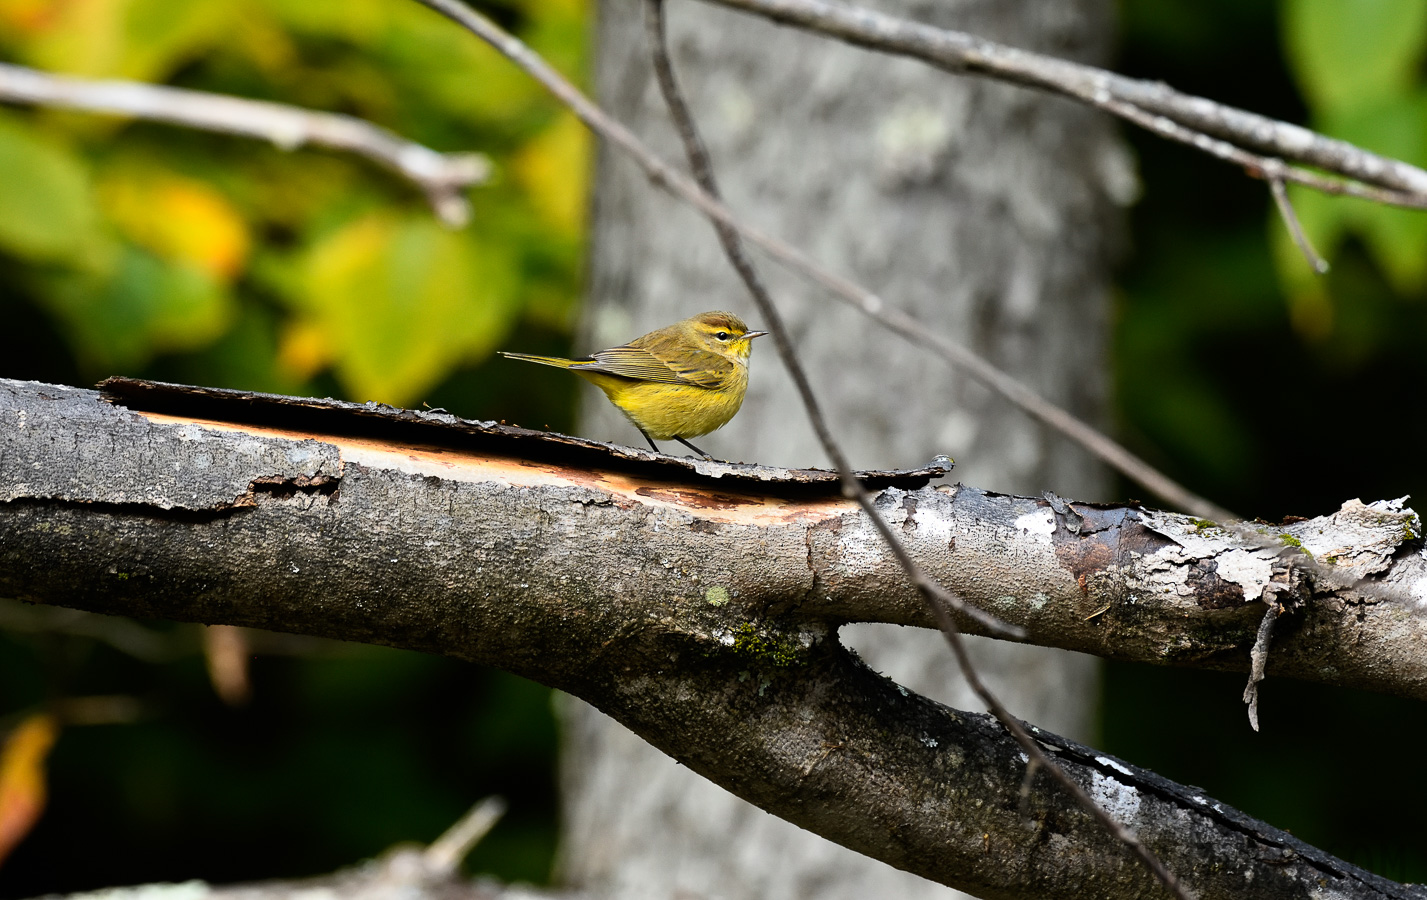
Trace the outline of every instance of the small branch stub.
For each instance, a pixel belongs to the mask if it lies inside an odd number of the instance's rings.
[[[1275,623],[1284,610],[1282,605],[1271,599],[1260,625],[1255,643],[1251,651],[1251,672],[1242,699],[1247,705],[1248,717],[1252,728],[1256,731],[1260,730],[1258,714],[1259,684],[1264,680],[1269,648]]]

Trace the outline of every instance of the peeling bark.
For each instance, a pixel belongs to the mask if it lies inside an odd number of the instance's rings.
[[[91,391],[3,381],[0,385],[0,595],[94,611],[258,627],[410,648],[494,665],[583,697],[692,769],[776,815],[893,865],[986,897],[1144,897],[1156,891],[1148,874],[1057,789],[1038,778],[1024,807],[1019,798],[1026,765],[1013,741],[989,717],[950,709],[911,693],[865,667],[836,641],[836,626],[852,620],[926,624],[926,614],[856,508],[812,477],[724,482],[678,466],[652,475],[644,458],[608,455],[599,466],[562,464],[551,446],[532,454],[528,436],[466,423],[407,423],[393,410],[378,439],[343,405],[301,400],[324,429],[306,432],[256,423],[252,405],[213,391],[203,417],[116,407]],[[1422,697],[1421,614],[1411,591],[1424,583],[1418,520],[1409,510],[1361,505],[1283,529],[1337,556],[1345,585],[1317,592],[1294,564],[1297,548],[1273,549],[1190,519],[1132,509],[1003,496],[961,486],[883,487],[878,501],[927,569],[980,605],[1027,628],[1032,640],[1115,656],[1206,666],[1246,668],[1267,583],[1285,585],[1297,612],[1280,620],[1270,663],[1275,674],[1293,674],[1348,683]],[[1352,867],[1187,789],[1048,733],[1038,734],[1078,781],[1126,823],[1202,898],[1253,896],[1427,897]],[[1404,598],[1372,599],[1354,585],[1364,573],[1373,584],[1396,585]]]

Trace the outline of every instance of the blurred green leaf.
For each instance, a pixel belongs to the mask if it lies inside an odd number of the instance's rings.
[[[115,75],[145,81],[162,80],[190,59],[212,46],[229,38],[244,17],[241,6],[229,0],[206,0],[200,3],[175,4],[170,0],[126,0],[123,19],[122,52]]]
[[[1312,106],[1321,112],[1376,104],[1380,100],[1402,94],[1411,88],[1427,46],[1427,4],[1417,0],[1285,0],[1283,7],[1283,37],[1293,73]]]
[[[388,28],[393,11],[398,4],[366,2],[334,3],[314,3],[309,0],[260,0],[260,5],[267,8],[285,28],[295,33],[327,39],[339,38],[358,43],[365,43]]]
[[[112,267],[95,272],[71,271],[44,274],[37,279],[43,300],[64,323],[78,355],[92,369],[126,372],[148,361],[155,353],[188,350],[211,343],[227,328],[235,312],[232,296],[220,282],[196,266],[182,262],[167,262],[141,249],[127,245],[117,252]]]
[[[1405,295],[1417,292],[1427,285],[1427,213],[1361,201],[1341,201],[1343,218],[1364,238],[1374,257],[1396,289]],[[1427,165],[1427,90],[1418,90],[1415,95],[1391,99],[1378,104],[1355,107],[1323,116],[1322,125],[1328,133],[1385,155],[1419,165]]]
[[[90,192],[89,167],[83,159],[58,140],[42,134],[16,116],[0,113],[0,190],[0,249],[37,261],[77,261],[94,246],[98,236],[98,218]]]
[[[522,34],[527,43],[564,74],[579,84],[587,81],[585,69],[588,42],[585,35],[590,15],[590,0],[516,0],[521,9],[530,19]]]
[[[229,34],[240,8],[228,0],[212,0],[202,3],[176,3],[171,0],[73,0],[65,3],[49,3],[41,15],[21,16],[12,10],[7,17],[22,25],[26,39],[17,43],[22,60],[47,70],[99,77],[124,77],[145,80],[163,79],[180,66]]]
[[[583,233],[586,213],[585,202],[589,194],[591,138],[588,131],[572,113],[563,112],[513,156],[510,166],[512,173],[529,194],[532,203],[546,224],[563,236],[577,238]]]
[[[298,266],[298,291],[288,297],[298,315],[281,354],[293,370],[311,369],[330,360],[340,381],[354,397],[398,404],[414,401],[461,361],[486,356],[509,329],[518,311],[512,259],[499,243],[483,241],[476,230],[448,231],[424,214],[401,215],[380,211],[363,215],[314,245]]]
[[[1427,165],[1427,90],[1421,83],[1421,69],[1427,52],[1427,4],[1412,0],[1288,0],[1283,4],[1282,33],[1297,83],[1312,109],[1313,128],[1377,153],[1418,165]],[[1395,291],[1404,297],[1420,294],[1427,285],[1427,213],[1356,200],[1330,197],[1306,190],[1291,190],[1291,196],[1305,231],[1321,255],[1332,261],[1347,237],[1358,237]],[[1296,332],[1317,342],[1330,337],[1339,318],[1327,279],[1312,273],[1274,212],[1270,244]]]
[[[370,46],[375,64],[392,79],[403,95],[419,85],[424,98],[446,114],[464,120],[481,120],[508,127],[544,109],[553,110],[557,104],[531,79],[489,47],[430,11],[405,3]]]
[[[1331,332],[1333,325],[1333,311],[1325,280],[1312,268],[1280,215],[1273,209],[1267,222],[1271,254],[1294,328],[1299,335],[1311,339],[1321,339]],[[1288,193],[1303,230],[1316,252],[1326,259],[1332,259],[1346,232],[1347,208],[1342,198],[1331,197],[1320,192],[1296,186],[1288,186]]]

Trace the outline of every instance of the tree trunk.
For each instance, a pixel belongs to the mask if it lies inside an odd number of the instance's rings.
[[[1110,126],[1094,113],[1035,92],[945,74],[917,63],[883,57],[720,9],[681,3],[667,9],[673,58],[731,207],[985,355],[1089,421],[1104,420],[1106,315],[1110,249],[1135,178]],[[587,705],[571,701],[565,718],[563,877],[604,897],[948,897],[956,893],[852,853],[758,810],[687,771]],[[1108,480],[1097,465],[926,354],[916,353],[817,290],[766,264],[767,275],[834,430],[855,465],[885,468],[924,463],[940,452],[956,456],[962,479],[997,490],[1103,498]],[[584,345],[606,347],[706,309],[730,309],[760,328],[744,290],[701,216],[651,188],[629,162],[606,150],[599,159]],[[1067,3],[932,4],[890,0],[880,10],[1084,61],[1105,62],[1110,36],[1109,4],[1096,0]],[[973,648],[984,676],[1018,715],[1063,734],[1092,738],[1098,675],[1094,660],[1065,652],[984,642]],[[699,441],[715,457],[799,466],[826,464],[789,380],[768,345],[759,343],[744,411],[724,430]],[[640,4],[626,0],[601,5],[597,83],[601,103],[672,161],[683,158],[652,75]],[[861,624],[841,635],[874,667],[915,690],[961,708],[978,709],[935,632]],[[637,445],[641,436],[595,391],[589,393],[582,434]]]

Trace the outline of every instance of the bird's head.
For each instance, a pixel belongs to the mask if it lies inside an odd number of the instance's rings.
[[[726,357],[739,360],[747,360],[751,351],[751,342],[755,338],[768,333],[764,331],[750,331],[739,317],[731,313],[720,311],[700,313],[684,322],[685,332],[689,339],[702,347]]]

